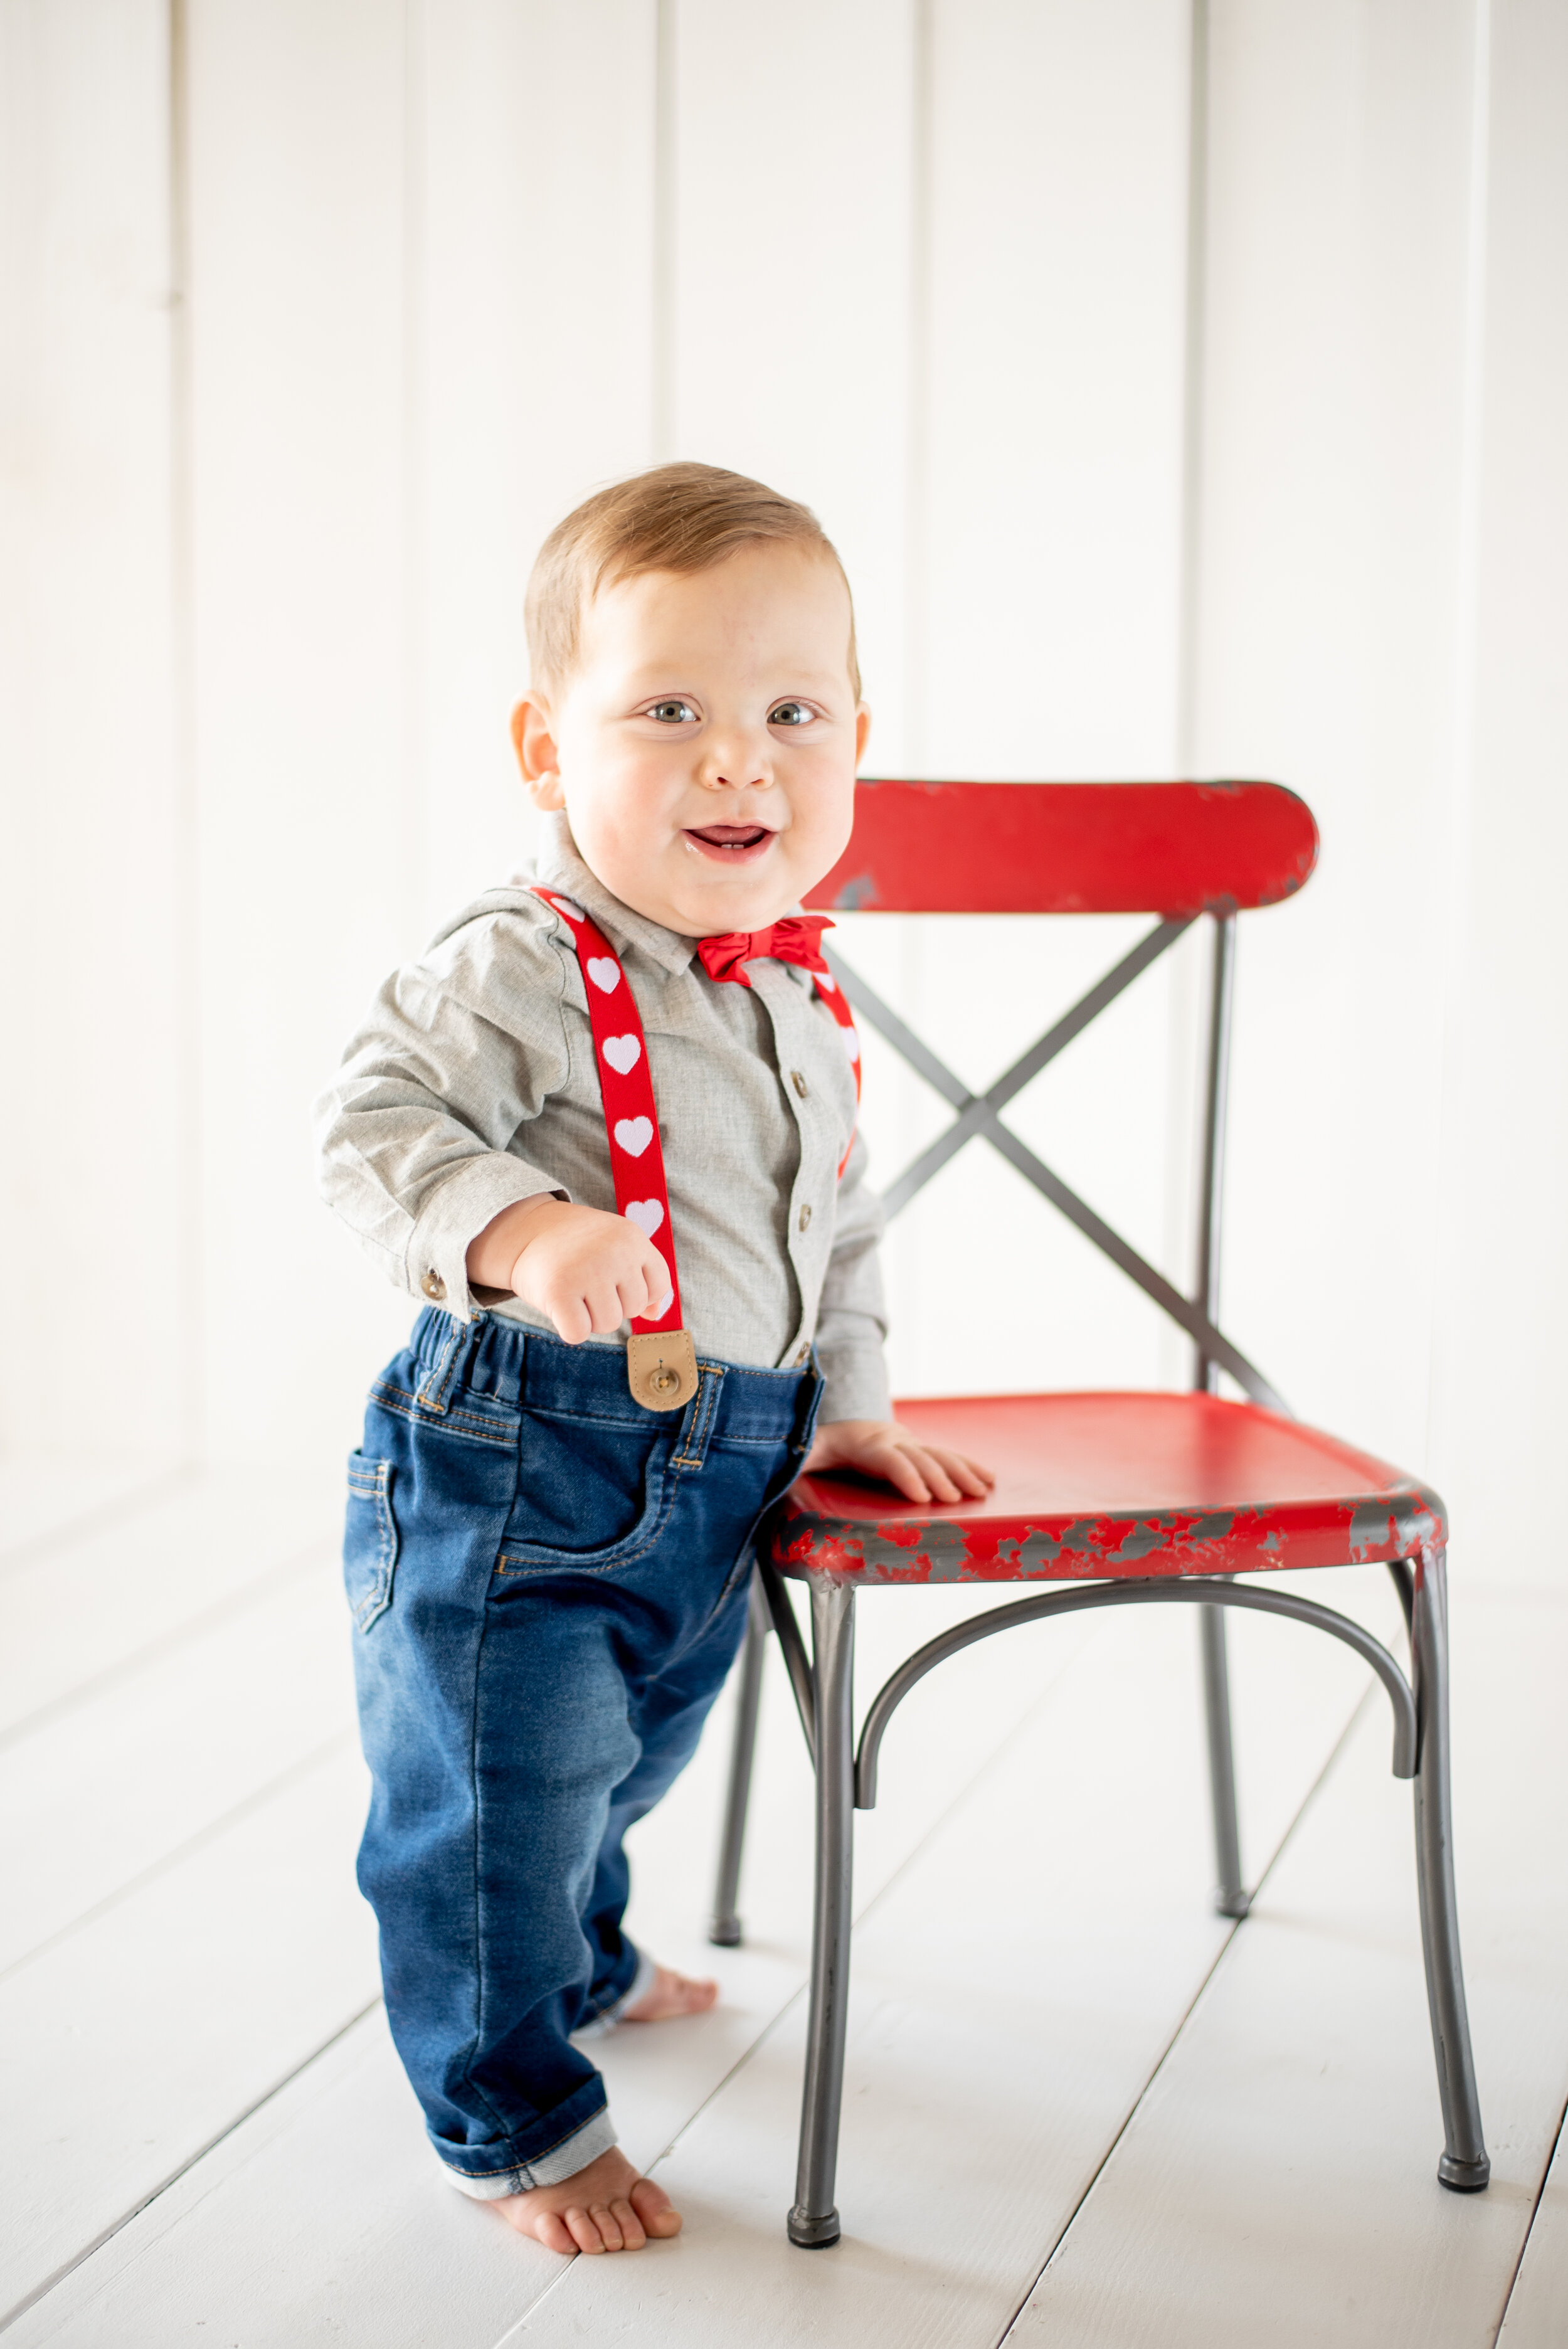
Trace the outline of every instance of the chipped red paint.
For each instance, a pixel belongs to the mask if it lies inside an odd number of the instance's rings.
[[[985,1502],[929,1507],[890,1502],[885,1491],[846,1479],[803,1477],[787,1496],[772,1522],[768,1555],[785,1573],[870,1583],[1068,1580],[1281,1570],[1422,1558],[1446,1543],[1446,1511],[1432,1491],[1336,1438],[1267,1412],[1208,1395],[1157,1392],[921,1400],[898,1405],[899,1416],[920,1434],[985,1460],[998,1472],[996,1487]]]
[[[1311,812],[1294,793],[1269,782],[995,783],[864,780],[857,785],[854,831],[845,854],[806,899],[812,906],[837,911],[1099,913],[1142,912],[1175,916],[1253,908],[1278,902],[1302,888],[1317,861],[1318,835]]]

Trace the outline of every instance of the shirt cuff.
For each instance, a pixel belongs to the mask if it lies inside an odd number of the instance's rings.
[[[489,1153],[471,1158],[437,1187],[418,1216],[408,1241],[403,1269],[406,1287],[415,1295],[465,1322],[485,1309],[483,1299],[470,1288],[466,1268],[467,1250],[474,1239],[506,1208],[534,1196],[552,1195],[569,1201],[570,1194],[550,1176],[505,1153]]]
[[[819,1361],[826,1386],[818,1417],[820,1422],[853,1419],[885,1420],[892,1415],[885,1361],[880,1345],[865,1346],[840,1340],[819,1343]]]

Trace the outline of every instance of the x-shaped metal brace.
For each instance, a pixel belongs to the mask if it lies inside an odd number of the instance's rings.
[[[887,1216],[895,1216],[971,1138],[981,1134],[1061,1213],[1193,1339],[1204,1355],[1225,1370],[1256,1403],[1289,1416],[1288,1406],[1251,1362],[1209,1319],[1201,1308],[1165,1278],[1002,1123],[1000,1112],[1011,1100],[1192,925],[1191,917],[1160,922],[983,1094],[976,1097],[840,956],[829,956],[830,968],[859,1018],[877,1030],[957,1112],[954,1122],[911,1164],[883,1195]]]

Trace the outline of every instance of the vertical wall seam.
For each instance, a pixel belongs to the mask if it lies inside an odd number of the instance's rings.
[[[206,1331],[205,1327],[201,839],[196,693],[191,39],[187,0],[170,0],[167,20],[170,326],[169,380],[170,678],[172,762],[176,1126],[175,1180],[179,1237],[174,1267],[179,1365],[173,1382],[178,1446],[182,1461],[198,1461],[205,1451]]]
[[[913,777],[930,775],[931,566],[932,318],[934,217],[934,69],[935,0],[912,0],[909,26],[911,71],[908,163],[908,305],[905,398],[906,467],[903,521],[903,771]],[[894,1253],[890,1258],[899,1340],[907,1361],[923,1360],[929,1314],[917,1223],[913,1216],[889,1236]],[[894,916],[900,936],[900,998],[918,1022],[925,1008],[924,975],[934,947],[919,920]],[[914,1088],[901,1063],[897,1083],[903,1154],[910,1155],[919,1123]]]
[[[407,948],[415,951],[431,916],[423,900],[429,791],[427,615],[428,392],[427,173],[424,127],[426,46],[423,0],[405,0],[403,14],[402,191],[400,495],[402,738],[400,769],[402,854],[398,877],[400,927]]]
[[[1176,774],[1189,777],[1196,759],[1198,679],[1202,584],[1203,460],[1206,336],[1210,82],[1209,0],[1191,0],[1185,314],[1178,613],[1177,694],[1174,748]]]
[[[1463,299],[1463,340],[1459,476],[1455,543],[1454,679],[1446,859],[1439,1159],[1439,1206],[1428,1365],[1426,1459],[1431,1464],[1440,1440],[1444,1370],[1456,1336],[1447,1319],[1454,1288],[1449,1237],[1463,1211],[1459,1153],[1447,1145],[1460,1130],[1465,1055],[1463,1029],[1468,975],[1468,879],[1470,859],[1480,600],[1480,552],[1482,494],[1490,163],[1491,0],[1474,0]]]
[[[652,384],[651,442],[654,462],[670,461],[676,455],[676,365],[678,125],[678,0],[655,0],[655,122],[654,127]]]
[[[933,255],[933,86],[935,0],[913,0],[910,143],[909,338],[907,357],[903,699],[906,771],[924,774],[929,759],[927,678],[930,657],[931,305]]]
[[[1175,694],[1171,746],[1173,773],[1189,778],[1197,763],[1202,584],[1205,409],[1207,388],[1208,249],[1210,220],[1211,59],[1208,0],[1190,0],[1187,190],[1176,602]],[[1194,942],[1183,942],[1163,980],[1169,991],[1166,1107],[1165,1259],[1180,1287],[1190,1288],[1198,1270],[1192,1249],[1194,1203],[1200,1195],[1202,1124],[1192,1112],[1200,1083],[1199,958]],[[1167,1327],[1160,1337],[1161,1355],[1177,1383],[1185,1382],[1185,1349]]]

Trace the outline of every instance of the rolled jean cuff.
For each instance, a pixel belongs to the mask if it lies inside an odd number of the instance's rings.
[[[529,2164],[486,2173],[462,2172],[442,2160],[439,2165],[449,2183],[467,2197],[482,2201],[495,2199],[562,2182],[617,2145],[617,2137],[607,2107],[601,2107],[577,2131]]]
[[[645,1952],[640,1952],[635,1971],[628,1988],[594,2017],[572,2034],[575,2041],[591,2040],[605,2036],[614,2030],[628,2008],[639,2002],[652,1987],[657,1972],[657,1963]]]

